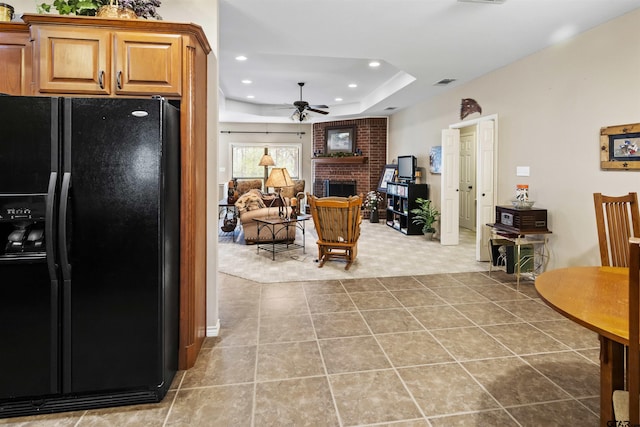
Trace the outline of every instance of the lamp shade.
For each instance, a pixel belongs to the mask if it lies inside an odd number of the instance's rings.
[[[260,166],[273,166],[276,164],[275,163],[272,157],[268,154],[264,154],[260,160],[259,165]]]
[[[279,188],[293,186],[294,183],[289,174],[286,168],[272,168],[269,176],[266,182],[265,186],[268,187]]]

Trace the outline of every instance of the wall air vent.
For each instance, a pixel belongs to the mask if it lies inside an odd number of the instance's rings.
[[[507,0],[458,0],[458,2],[478,3],[493,4],[502,4]]]
[[[456,81],[456,79],[446,78],[435,83],[434,86],[445,86],[450,84],[455,81]]]

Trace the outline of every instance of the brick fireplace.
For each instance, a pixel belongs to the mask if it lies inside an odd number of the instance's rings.
[[[325,131],[327,127],[356,126],[356,133],[354,150],[359,149],[363,154],[358,158],[346,157],[340,158],[316,157],[312,158],[312,191],[315,196],[322,198],[325,194],[325,182],[328,180],[336,182],[346,182],[355,181],[356,187],[356,194],[364,194],[377,188],[378,182],[386,161],[387,131],[387,118],[367,118],[363,119],[346,120],[313,124],[313,153],[325,153]]]

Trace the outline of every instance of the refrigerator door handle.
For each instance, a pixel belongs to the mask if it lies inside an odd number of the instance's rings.
[[[66,281],[71,280],[71,266],[69,263],[67,240],[67,219],[69,195],[71,184],[71,173],[66,171],[63,175],[60,201],[59,230],[58,228],[59,242],[59,248],[61,268],[63,279]]]
[[[54,214],[57,177],[57,172],[51,172],[49,181],[46,201],[45,220],[45,237],[46,257],[50,279],[51,280],[57,280],[57,276],[56,271],[58,267],[56,263],[54,233]]]

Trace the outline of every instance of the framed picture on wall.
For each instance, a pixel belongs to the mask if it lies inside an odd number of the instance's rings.
[[[397,170],[397,164],[386,164],[381,175],[377,190],[380,192],[387,192],[387,186],[389,182],[394,182],[394,178]]]
[[[430,172],[434,174],[441,174],[442,162],[442,146],[432,146],[430,152],[429,160],[430,166]]]
[[[640,170],[640,123],[633,124],[604,127],[600,130],[600,150],[601,169],[606,170]]]
[[[353,153],[355,150],[355,133],[356,131],[355,126],[344,126],[340,127],[327,127],[325,130],[325,154],[340,153]]]

